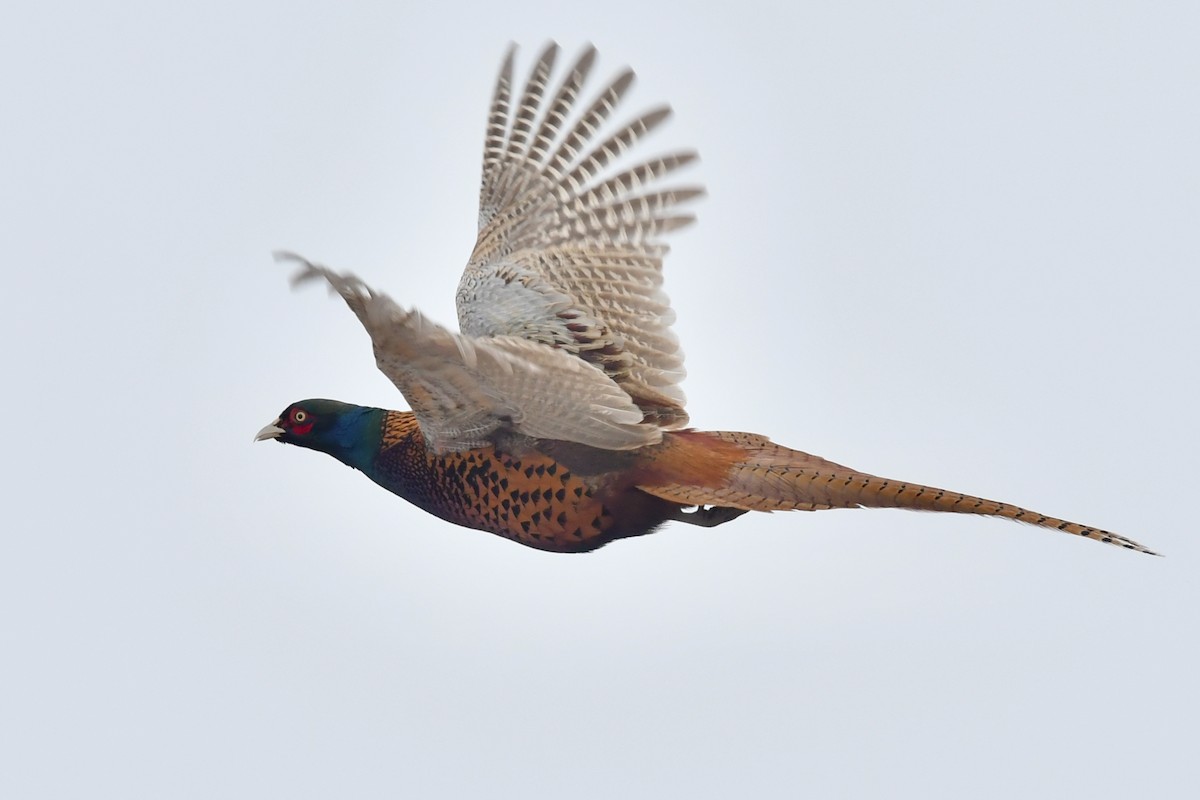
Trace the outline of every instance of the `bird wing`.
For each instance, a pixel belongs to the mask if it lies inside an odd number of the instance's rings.
[[[503,427],[536,438],[564,440],[610,450],[633,449],[661,441],[661,430],[642,423],[644,415],[626,392],[601,370],[561,350],[514,336],[475,337],[454,333],[426,319],[419,311],[402,309],[387,295],[376,292],[353,275],[337,273],[290,254],[280,254],[304,265],[293,282],[323,278],[356,314],[371,337],[378,368],[401,390],[416,416],[428,447],[435,452],[463,451],[491,443],[491,435]]]
[[[552,96],[546,93],[559,48],[552,43],[542,52],[515,106],[511,105],[515,48],[510,48],[496,83],[485,139],[477,242],[458,288],[456,300],[461,330],[469,336],[512,336],[549,345],[597,366],[633,398],[648,420],[668,430],[688,424],[680,383],[684,377],[683,354],[670,327],[675,317],[662,286],[663,235],[694,220],[678,206],[704,193],[700,187],[662,188],[662,179],[698,158],[694,152],[679,152],[654,158],[619,171],[608,166],[671,115],[668,106],[653,108],[601,140],[600,132],[634,80],[628,68],[617,75],[590,105],[576,115],[576,103],[597,54],[589,45],[564,76]]]

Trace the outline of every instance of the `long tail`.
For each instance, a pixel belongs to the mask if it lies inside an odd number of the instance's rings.
[[[849,508],[894,508],[997,516],[1064,532],[1153,555],[1158,554],[1119,534],[1052,517],[1016,506],[956,492],[871,475],[773,443],[764,436],[747,433],[684,431],[667,434],[654,455],[642,469],[637,485],[643,492],[687,506],[714,506],[759,511]]]

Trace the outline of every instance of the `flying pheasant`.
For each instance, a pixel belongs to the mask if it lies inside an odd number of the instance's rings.
[[[486,127],[477,242],[457,288],[458,334],[402,307],[357,279],[284,253],[303,266],[295,280],[323,279],[344,299],[371,336],[377,366],[401,391],[413,410],[400,412],[313,398],[291,404],[256,436],[328,453],[409,502],[451,523],[491,532],[535,548],[560,552],[587,552],[616,539],[644,535],[671,520],[712,527],[751,511],[894,508],[1000,516],[1149,553],[1147,548],[1116,534],[991,500],[872,475],[779,445],[758,434],[692,430],[684,407],[682,354],[671,327],[674,316],[662,287],[663,236],[694,220],[681,206],[703,193],[698,186],[664,186],[664,180],[697,159],[695,152],[676,152],[617,169],[611,165],[671,114],[665,105],[600,135],[634,79],[633,71],[623,70],[582,110],[577,102],[597,54],[588,46],[550,92],[558,46],[545,48],[513,105],[513,47],[499,72]]]

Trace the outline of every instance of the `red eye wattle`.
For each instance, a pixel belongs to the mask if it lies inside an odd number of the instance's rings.
[[[309,415],[302,409],[294,409],[289,416],[291,425],[291,432],[298,435],[305,435],[311,432],[314,423],[309,420]]]

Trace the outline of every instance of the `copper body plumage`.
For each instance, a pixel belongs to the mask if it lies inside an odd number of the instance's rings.
[[[1152,552],[1123,536],[1002,503],[904,481],[882,478],[779,445],[758,434],[692,430],[685,407],[683,354],[671,327],[674,316],[661,284],[667,234],[693,221],[685,205],[703,194],[700,186],[670,183],[697,156],[689,150],[619,164],[631,148],[671,116],[663,105],[617,125],[612,120],[634,78],[630,70],[620,72],[585,103],[580,99],[597,54],[588,46],[555,81],[556,44],[544,49],[518,93],[513,79],[515,48],[510,49],[500,70],[486,127],[477,242],[457,287],[458,334],[404,308],[358,279],[289,255],[303,266],[296,280],[322,280],[344,299],[371,336],[377,364],[405,396],[412,411],[388,411],[310,400],[292,405],[258,436],[328,452],[419,507],[455,524],[491,532],[538,549],[570,553],[592,550],[612,540],[651,533],[669,520],[715,527],[747,512],[872,507],[978,514],[1007,518],[1145,552]]]

